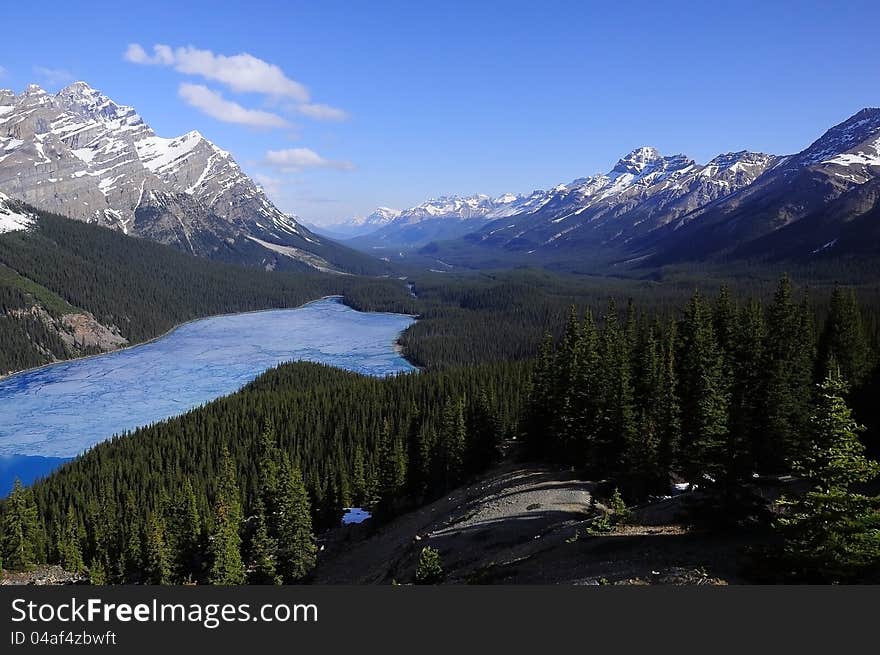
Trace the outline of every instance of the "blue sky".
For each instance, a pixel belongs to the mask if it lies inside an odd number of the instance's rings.
[[[640,145],[653,145],[666,154],[683,152],[702,162],[723,151],[748,149],[784,154],[802,149],[828,127],[865,106],[880,106],[880,2],[820,2],[657,3],[565,2],[250,2],[242,3],[196,2],[117,3],[18,3],[4,10],[4,34],[0,50],[0,86],[20,91],[30,81],[55,91],[74,79],[83,79],[121,103],[134,105],[160,136],[174,136],[195,128],[235,155],[247,172],[261,179],[280,208],[321,223],[369,212],[377,205],[406,207],[440,194],[526,192],[609,169],[620,156]]]

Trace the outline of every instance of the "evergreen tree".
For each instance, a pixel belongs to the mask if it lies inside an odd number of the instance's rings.
[[[123,540],[122,556],[118,566],[120,579],[125,582],[140,582],[145,568],[143,558],[141,532],[141,522],[139,510],[134,494],[130,492],[126,496],[125,504],[122,515],[122,523],[121,536]],[[109,571],[108,564],[110,548],[108,547],[105,555],[101,552],[99,559],[105,568],[105,572]]]
[[[352,500],[355,505],[362,506],[367,504],[367,492],[366,473],[363,448],[359,443],[355,448],[352,465]]]
[[[414,579],[415,583],[421,585],[433,585],[438,584],[444,580],[444,573],[441,558],[439,552],[434,548],[427,546],[421,551]]]
[[[766,429],[764,438],[768,441],[757,450],[765,458],[756,462],[760,470],[766,472],[781,472],[786,470],[799,445],[799,441],[807,430],[811,389],[813,346],[807,329],[808,321],[794,302],[791,281],[787,275],[781,279],[768,314],[769,329],[765,353],[766,357],[765,366],[767,377],[763,406]]]
[[[289,584],[302,581],[310,574],[315,565],[317,551],[313,534],[309,498],[299,469],[292,466],[286,461],[282,468],[280,479],[280,521],[277,539],[278,550],[277,563],[277,572],[285,583]]]
[[[625,331],[620,328],[616,307],[612,299],[609,304],[599,345],[600,369],[602,376],[599,418],[597,429],[596,457],[588,464],[592,469],[606,474],[618,474],[624,470],[626,453],[635,436],[634,393],[632,385],[629,339]]]
[[[30,489],[23,487],[20,480],[16,479],[13,489],[6,502],[6,509],[0,529],[0,556],[7,570],[20,571],[30,571],[38,561],[37,545],[40,540],[40,527],[37,509]]]
[[[768,339],[766,321],[761,304],[752,299],[740,312],[735,347],[736,358],[733,368],[733,379],[731,399],[731,437],[739,452],[743,468],[754,471],[760,468],[760,464],[774,459],[775,455],[767,450],[773,447],[773,440],[765,438],[768,429],[764,407],[766,397],[767,379],[765,345]]]
[[[79,523],[72,505],[68,505],[65,521],[60,534],[58,547],[59,561],[65,570],[78,573],[84,570],[85,567],[80,543]]]
[[[165,542],[164,529],[164,523],[160,515],[152,511],[148,516],[145,531],[144,566],[145,581],[151,584],[162,585],[169,584],[171,579],[171,567],[170,556]]]
[[[452,488],[462,480],[465,451],[467,438],[463,404],[462,400],[447,400],[444,406],[441,431],[439,441],[441,473],[444,489]]]
[[[528,397],[522,424],[527,455],[534,458],[549,456],[554,450],[555,428],[557,415],[554,411],[554,403],[557,397],[557,389],[553,337],[548,332],[541,343],[532,375]]]
[[[108,582],[105,568],[102,562],[98,558],[89,565],[89,578],[92,585],[101,586],[108,584]]]
[[[213,585],[237,585],[245,583],[245,573],[241,553],[241,537],[242,513],[234,466],[228,448],[224,446],[221,461],[221,473],[215,509],[215,523],[212,547],[213,559],[209,579]]]
[[[859,386],[870,372],[871,362],[869,345],[866,336],[859,306],[853,291],[844,289],[838,286],[834,289],[831,299],[829,313],[826,319],[819,343],[818,372],[819,379],[824,378],[831,370],[833,361],[839,369],[842,376],[853,386]]]
[[[677,464],[679,445],[681,437],[680,404],[678,393],[678,382],[676,353],[677,343],[677,323],[671,319],[664,335],[662,367],[656,414],[658,439],[658,454],[659,482],[664,487],[657,492],[667,493],[670,473]]]
[[[793,470],[809,484],[809,491],[789,502],[790,510],[779,522],[785,541],[784,556],[789,567],[797,576],[807,580],[829,582],[848,582],[880,569],[880,497],[869,497],[851,490],[853,484],[867,482],[880,474],[880,464],[864,457],[865,449],[858,436],[863,429],[853,418],[844,398],[847,386],[836,371],[822,383],[810,425],[809,439],[799,453]]]
[[[278,493],[281,459],[280,451],[277,444],[275,431],[271,422],[267,420],[264,425],[258,444],[257,466],[259,485],[260,500],[263,505],[270,526],[273,526],[278,512]]]
[[[468,471],[472,473],[482,471],[499,459],[501,452],[501,437],[497,418],[492,409],[492,405],[486,392],[482,391],[468,404],[466,424],[466,431],[468,440],[466,458]]]
[[[248,576],[248,584],[265,585],[276,585],[281,583],[281,577],[277,574],[276,561],[277,543],[269,534],[265,509],[262,502],[258,500],[253,519],[255,525],[251,548],[251,564]]]
[[[680,395],[682,399],[681,424],[682,435],[681,458],[684,474],[690,483],[703,484],[705,477],[717,480],[723,475],[724,452],[728,431],[729,380],[725,374],[723,356],[716,341],[709,308],[700,294],[695,294],[689,303],[681,329],[681,352]]]

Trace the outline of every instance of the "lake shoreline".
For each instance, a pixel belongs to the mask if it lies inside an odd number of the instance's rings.
[[[405,314],[398,314],[394,312],[364,312],[356,309],[345,303],[345,295],[332,294],[309,300],[294,307],[277,307],[237,312],[230,312],[209,315],[191,319],[175,325],[163,333],[147,340],[139,342],[120,348],[103,352],[69,358],[46,363],[39,366],[24,369],[11,373],[0,375],[0,382],[4,382],[19,376],[62,364],[83,361],[98,357],[102,357],[130,351],[140,347],[146,346],[171,335],[178,330],[188,325],[201,321],[218,318],[256,314],[277,311],[283,311],[301,309],[311,304],[332,299],[339,299],[340,303],[359,313],[380,314],[392,314],[410,317],[417,321],[417,315]],[[397,339],[392,345],[406,361],[415,368],[422,370],[406,357]]]

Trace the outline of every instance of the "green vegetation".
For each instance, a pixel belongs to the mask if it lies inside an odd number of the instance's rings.
[[[206,261],[153,242],[127,237],[117,232],[41,212],[35,229],[0,234],[0,344],[0,374],[86,353],[70,351],[59,338],[57,332],[28,311],[37,304],[54,317],[73,311],[88,311],[105,326],[115,326],[132,344],[159,336],[181,322],[210,315],[272,308],[293,307],[326,295],[356,295],[358,308],[365,310],[379,309],[414,310],[411,299],[400,281],[318,273],[277,273]]]
[[[426,547],[421,551],[414,579],[415,583],[421,585],[431,585],[438,584],[443,581],[444,575],[440,553],[435,549],[431,547]]]
[[[734,530],[764,518],[752,491],[753,473],[806,475],[799,468],[803,452],[820,439],[812,417],[822,409],[816,386],[833,367],[851,378],[852,390],[842,395],[869,429],[863,436],[870,447],[879,426],[878,321],[875,302],[860,307],[849,290],[821,287],[808,299],[785,278],[775,289],[765,279],[751,278],[709,300],[714,282],[629,280],[567,277],[529,270],[461,275],[413,273],[414,299],[400,280],[247,271],[193,260],[167,249],[78,224],[64,249],[52,240],[69,227],[48,217],[35,234],[42,251],[57,249],[70,271],[68,280],[23,237],[0,238],[0,259],[45,288],[113,324],[130,326],[130,339],[145,338],[177,322],[203,314],[295,304],[319,295],[341,292],[355,309],[408,312],[421,317],[402,337],[405,353],[423,372],[378,380],[314,364],[287,364],[267,372],[239,392],[181,416],[102,443],[29,491],[38,515],[31,562],[52,561],[88,569],[93,582],[193,582],[275,584],[307,581],[317,562],[316,535],[338,524],[344,506],[370,507],[376,524],[431,500],[480,473],[498,459],[505,441],[517,437],[529,455],[607,479],[613,511],[606,517],[609,529],[639,500],[668,491],[671,476],[681,476],[703,490],[705,515],[722,518]],[[870,527],[874,511],[854,500],[853,522]],[[790,554],[806,552],[792,535]],[[97,243],[108,249],[108,257],[95,257]],[[814,560],[800,559],[803,577]],[[825,542],[855,532],[835,531]],[[13,514],[7,500],[3,518]]]

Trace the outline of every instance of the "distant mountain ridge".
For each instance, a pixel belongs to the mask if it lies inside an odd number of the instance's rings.
[[[880,108],[866,108],[832,128],[800,153],[788,156],[743,151],[720,154],[703,165],[682,154],[665,156],[652,147],[637,148],[620,159],[607,173],[590,176],[525,196],[508,194],[503,202],[484,196],[442,198],[406,211],[378,231],[350,242],[361,247],[378,247],[383,241],[390,245],[420,244],[421,253],[446,263],[468,266],[563,263],[565,268],[603,270],[611,266],[652,265],[730,257],[770,259],[842,255],[852,252],[879,255],[880,241],[868,239],[879,231],[870,217],[877,214],[876,186],[880,173]]]
[[[314,235],[293,217],[277,209],[260,187],[243,172],[231,155],[194,130],[176,138],[160,138],[131,106],[120,105],[84,82],[77,82],[52,95],[32,84],[19,96],[8,90],[0,90],[0,191],[38,208],[168,244],[195,255],[270,268],[320,268],[334,271],[372,267],[364,257]]]

